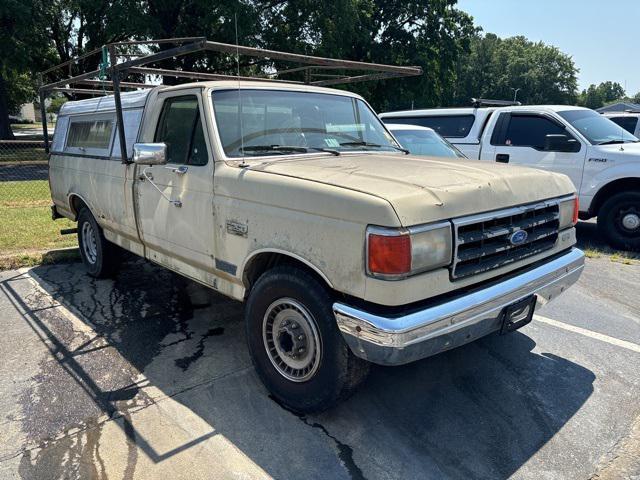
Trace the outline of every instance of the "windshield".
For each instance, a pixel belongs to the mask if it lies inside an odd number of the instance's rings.
[[[575,128],[592,144],[604,144],[619,143],[638,142],[639,140],[621,127],[602,115],[592,110],[569,110],[557,112],[558,114],[571,124]]]
[[[395,130],[391,127],[391,131],[404,148],[408,149],[413,154],[427,156],[453,158],[466,158],[460,151],[439,135],[433,131],[416,129],[417,130]]]
[[[358,99],[339,95],[289,91],[240,89],[215,91],[212,96],[216,121],[222,145],[227,157],[237,157],[263,155],[278,155],[322,150],[334,153],[360,150],[397,151],[399,147],[383,126],[378,118],[365,103]],[[239,105],[242,105],[242,115],[239,119]]]

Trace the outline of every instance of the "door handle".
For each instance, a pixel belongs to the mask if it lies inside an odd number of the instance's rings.
[[[496,162],[503,163],[509,163],[510,157],[510,155],[508,154],[497,154],[496,157]]]
[[[183,175],[187,173],[188,169],[189,168],[185,165],[182,165],[178,167],[164,167],[170,170],[174,173],[178,175]]]

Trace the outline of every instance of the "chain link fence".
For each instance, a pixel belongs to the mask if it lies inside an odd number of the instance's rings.
[[[41,255],[48,250],[76,245],[75,235],[61,236],[60,229],[73,227],[72,223],[66,220],[52,221],[50,208],[51,200],[48,183],[48,163],[42,139],[30,140],[0,140],[0,266],[7,263],[12,266],[8,259]]]

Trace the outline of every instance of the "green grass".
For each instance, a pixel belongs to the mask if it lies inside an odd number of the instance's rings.
[[[29,124],[11,124],[11,128],[14,132],[22,130],[32,130],[34,129],[42,131],[41,130],[42,127],[40,122],[37,122]],[[54,131],[55,123],[48,123],[47,125],[50,132]]]
[[[581,247],[584,252],[586,257],[595,259],[602,258],[607,258],[611,261],[628,265],[636,264],[640,263],[640,252],[635,252],[616,250],[607,246],[587,244]]]
[[[4,258],[25,255],[38,254],[48,250],[73,246],[77,244],[75,235],[60,235],[60,229],[67,228],[73,228],[76,224],[66,219],[52,221],[49,206],[51,202],[47,180],[33,180],[31,181],[18,181],[0,182],[0,247],[0,257]]]

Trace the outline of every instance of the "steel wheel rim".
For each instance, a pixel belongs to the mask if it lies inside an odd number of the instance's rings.
[[[275,301],[267,309],[263,319],[263,338],[264,346],[271,363],[279,374],[293,382],[303,382],[309,380],[316,372],[320,364],[322,349],[321,343],[315,321],[307,309],[298,302],[290,298],[283,298]]]
[[[618,213],[619,230],[624,233],[630,234],[634,234],[640,231],[640,211],[639,213],[634,204],[625,208],[621,208]]]
[[[622,217],[622,224],[624,228],[630,231],[635,231],[639,229],[640,225],[640,216],[636,213],[628,213]]]
[[[97,260],[97,243],[94,229],[90,222],[83,222],[82,229],[82,244],[83,250],[85,257],[91,264],[95,264]]]

